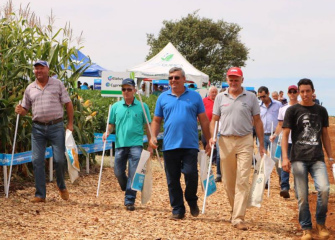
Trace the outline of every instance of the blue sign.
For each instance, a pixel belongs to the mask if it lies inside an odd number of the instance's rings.
[[[94,89],[97,90],[101,90],[101,87],[102,79],[94,79]]]

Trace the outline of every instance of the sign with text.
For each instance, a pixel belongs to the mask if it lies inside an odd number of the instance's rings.
[[[107,71],[103,71],[102,74],[101,93],[102,96],[107,97],[122,97],[121,85],[123,80],[127,78],[130,78],[130,73],[128,72],[119,72]]]

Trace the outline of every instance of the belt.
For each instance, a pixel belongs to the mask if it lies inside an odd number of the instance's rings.
[[[51,120],[53,121],[45,122],[33,121],[33,123],[46,126],[51,125],[53,125],[63,121],[63,118],[58,118],[60,119]]]
[[[271,133],[264,133],[265,136],[271,136],[273,134]]]

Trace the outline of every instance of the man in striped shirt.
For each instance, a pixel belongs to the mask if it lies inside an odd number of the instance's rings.
[[[49,66],[47,61],[39,60],[34,63],[34,72],[36,79],[26,88],[22,103],[16,106],[15,112],[23,116],[27,114],[30,108],[32,108],[32,120],[33,122],[31,140],[32,144],[32,160],[34,172],[36,189],[35,196],[30,201],[34,203],[41,202],[45,202],[46,194],[45,161],[45,154],[47,142],[52,145],[53,155],[53,159],[55,166],[57,180],[57,184],[60,195],[63,200],[69,200],[69,194],[66,188],[64,178],[65,166],[66,162],[64,157],[65,147],[65,131],[63,123],[63,116],[64,112],[63,107],[65,103],[68,118],[67,125],[67,129],[73,131],[73,107],[72,102],[62,82],[57,79],[49,77]]]

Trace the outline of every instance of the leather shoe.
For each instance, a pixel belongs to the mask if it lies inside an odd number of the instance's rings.
[[[280,196],[286,199],[286,198],[290,198],[290,195],[288,190],[281,190],[280,192]]]
[[[127,204],[126,206],[126,210],[130,211],[134,211],[135,209],[135,208],[134,204]]]
[[[248,227],[246,226],[247,225],[242,222],[236,224],[233,226],[239,230],[248,230]]]
[[[194,205],[196,206],[190,207],[191,216],[192,214],[193,217],[197,217],[198,216],[200,211],[199,212],[199,208],[198,205]]]
[[[170,218],[173,220],[179,220],[184,218],[186,216],[183,214],[172,214]]]
[[[31,200],[30,198],[30,202],[34,203],[45,202],[46,201],[45,198],[35,197],[34,196]]]
[[[63,200],[68,200],[69,198],[69,194],[67,189],[64,189],[60,190],[59,188],[59,191],[60,195]]]
[[[222,182],[222,178],[220,177],[216,177],[215,182]]]

